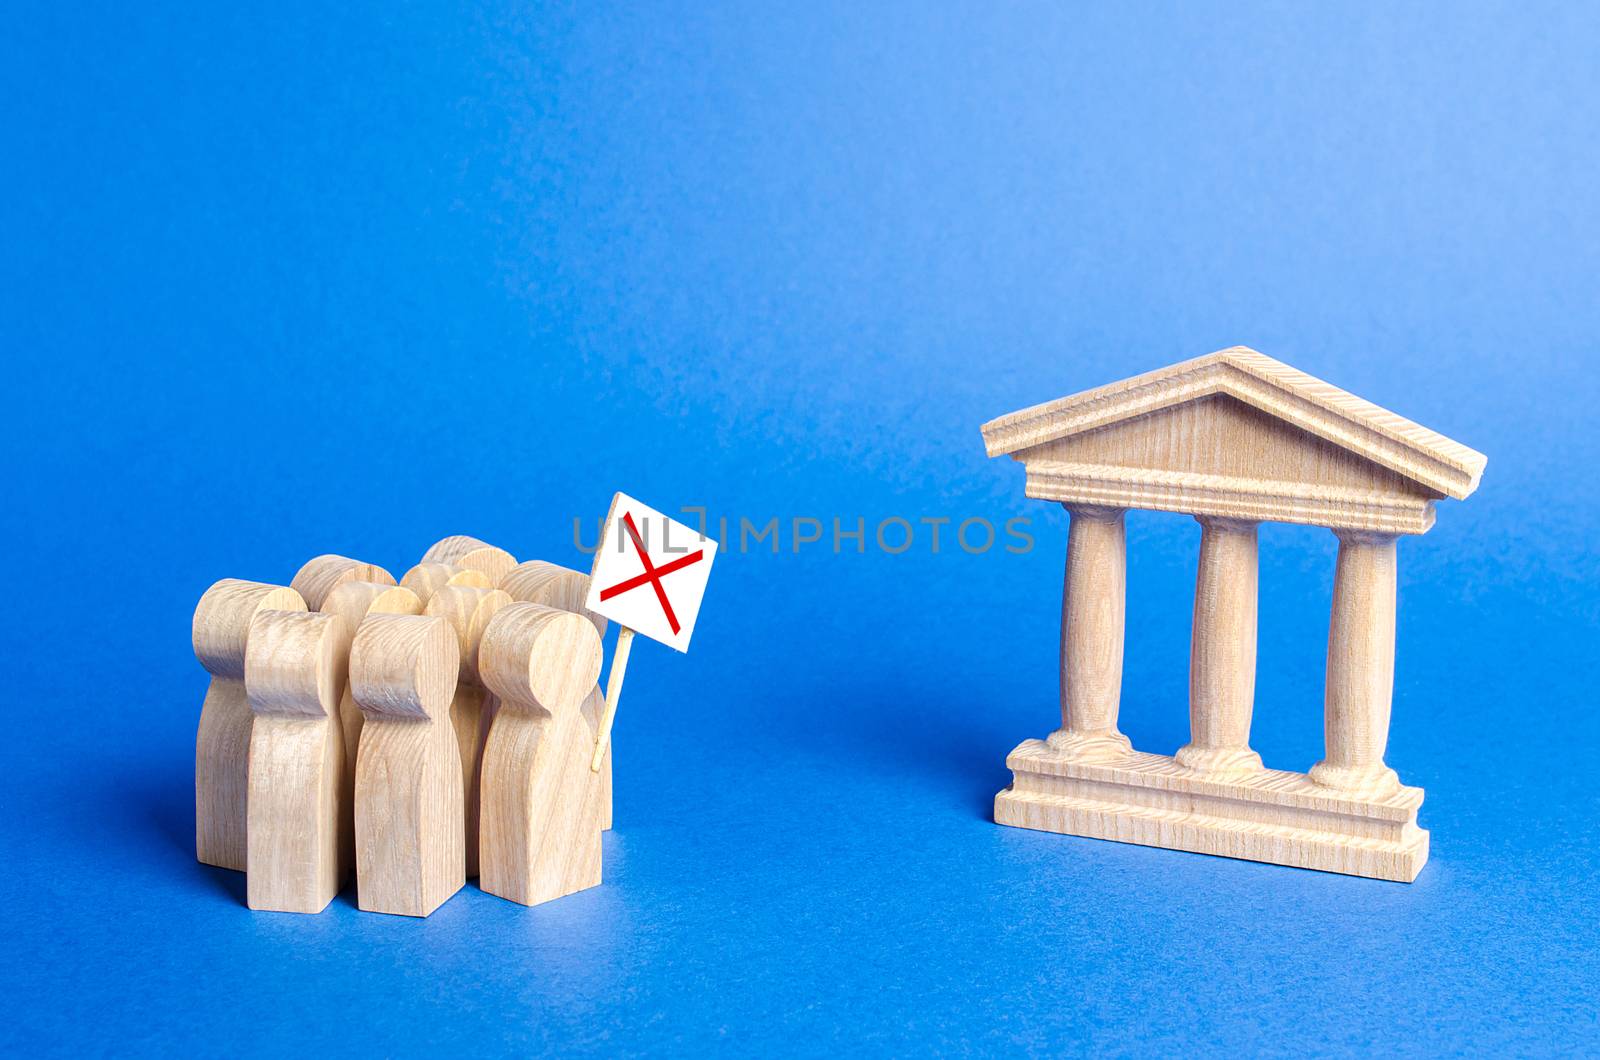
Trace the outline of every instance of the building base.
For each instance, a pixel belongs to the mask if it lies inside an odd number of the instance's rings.
[[[1012,786],[996,796],[994,820],[1003,825],[1403,882],[1413,882],[1429,855],[1429,833],[1416,825],[1423,789],[1403,786],[1378,796],[1342,793],[1316,785],[1303,774],[1263,769],[1213,777],[1193,772],[1167,756],[1132,751],[1113,760],[1085,761],[1061,754],[1042,740],[1027,740],[1008,755],[1007,764],[1014,774]]]

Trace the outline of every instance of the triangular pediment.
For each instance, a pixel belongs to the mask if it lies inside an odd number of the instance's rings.
[[[1436,499],[1443,494],[1222,392],[1174,404],[1161,410],[1040,443],[1011,455],[1028,465],[1079,465],[1242,482],[1269,482],[1297,492],[1324,490]]]
[[[1061,463],[1077,462],[1084,453],[1099,454],[1091,461],[1142,470],[1141,455],[1164,434],[1171,446],[1222,446],[1218,459],[1256,461],[1306,460],[1332,476],[1325,486],[1359,489],[1360,469],[1371,464],[1439,496],[1463,498],[1475,490],[1487,459],[1482,454],[1278,361],[1242,346],[1233,348],[1000,417],[981,428],[988,453]],[[1227,435],[1227,424],[1249,422],[1252,428],[1243,435]],[[1148,468],[1151,472],[1173,470],[1169,453]],[[1211,433],[1184,443],[1185,429]],[[1074,446],[1068,440],[1093,433],[1099,437]],[[1306,451],[1302,459],[1290,454],[1297,439]],[[1243,415],[1233,402],[1255,411]],[[1230,401],[1198,404],[1219,396]],[[1314,438],[1327,445],[1307,445]]]

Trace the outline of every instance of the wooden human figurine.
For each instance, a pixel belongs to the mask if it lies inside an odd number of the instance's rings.
[[[495,697],[484,688],[479,673],[479,648],[484,628],[499,609],[513,601],[501,590],[468,585],[447,585],[433,592],[424,610],[425,616],[445,618],[457,635],[460,655],[459,678],[449,709],[452,728],[456,734],[462,767],[465,841],[465,870],[468,879],[478,875],[479,796],[481,756],[497,707]]]
[[[195,780],[197,857],[200,862],[243,872],[247,861],[246,837],[248,757],[253,722],[244,683],[247,648],[253,617],[260,611],[305,611],[304,598],[292,588],[225,578],[212,585],[200,599],[193,618],[192,637],[195,656],[211,676],[197,728]]]
[[[484,751],[481,788],[480,885],[485,891],[528,906],[549,900],[601,883],[601,813],[599,776],[589,768],[594,745],[591,727],[580,714],[580,705],[597,680],[601,664],[601,641],[592,623],[579,615],[533,603],[512,603],[501,608],[490,621],[480,644],[479,666],[484,682],[502,701]]]
[[[421,602],[411,590],[388,582],[351,580],[346,578],[326,593],[320,611],[339,619],[339,642],[334,661],[334,688],[337,699],[337,719],[342,731],[341,743],[345,757],[345,766],[341,773],[345,787],[338,802],[345,817],[339,831],[346,845],[343,856],[347,863],[354,863],[354,790],[357,760],[364,718],[354,699],[349,683],[349,656],[356,633],[367,615],[375,613],[417,615],[422,612]]]
[[[434,592],[447,585],[459,585],[492,588],[495,582],[486,572],[449,563],[430,562],[416,564],[402,578],[399,584],[415,593],[425,606]]]
[[[267,610],[255,613],[247,650],[244,681],[255,722],[249,751],[247,901],[251,909],[307,913],[321,912],[335,896],[349,871],[351,810],[340,802],[346,797],[345,760],[335,678],[346,645],[340,619],[333,614]]]
[[[1236,347],[998,418],[981,428],[989,456],[1009,455],[1026,466],[1026,495],[1061,503],[1070,514],[1063,593],[1059,678],[1061,726],[1045,740],[1025,740],[1007,758],[1014,782],[995,799],[995,820],[1002,824],[1409,882],[1427,860],[1429,836],[1416,822],[1424,791],[1403,785],[1384,761],[1393,688],[1397,539],[1432,527],[1437,499],[1465,498],[1478,487],[1485,456],[1253,350]],[[1328,527],[1338,538],[1324,699],[1326,757],[1304,774],[1266,768],[1249,745],[1256,659],[1258,523],[1264,519]],[[1124,632],[1126,509],[1186,512],[1201,524],[1189,680],[1190,741],[1172,757],[1135,751],[1118,727]]]
[[[343,649],[336,658],[335,684],[339,694],[338,716],[343,732],[349,782],[353,784],[356,761],[363,724],[363,714],[356,704],[348,684],[348,663],[349,647],[367,615],[377,613],[417,615],[422,612],[421,600],[409,589],[385,583],[346,580],[327,593],[320,610],[338,617],[342,621]]]
[[[516,601],[541,604],[581,615],[591,621],[602,639],[608,626],[607,619],[583,607],[589,591],[589,576],[549,562],[535,560],[519,564],[501,577],[499,585]],[[608,741],[599,771],[601,782],[601,812],[603,829],[610,830],[613,822],[612,748]],[[584,698],[580,711],[597,737],[605,705],[604,695],[598,683]]]
[[[316,556],[304,564],[291,581],[291,586],[305,598],[307,610],[321,611],[328,594],[339,585],[352,581],[370,582],[393,586],[396,580],[388,571],[377,565],[333,554]]]
[[[458,745],[448,714],[460,667],[458,638],[446,618],[374,612],[364,620],[356,636],[350,655],[350,686],[365,718],[358,756],[355,789],[355,836],[359,907],[363,910],[426,917],[464,885],[465,876],[462,772]]]
[[[517,565],[517,560],[508,552],[471,536],[456,535],[441,539],[428,549],[422,557],[422,563],[444,563],[465,568],[483,571],[495,582],[509,570]]]

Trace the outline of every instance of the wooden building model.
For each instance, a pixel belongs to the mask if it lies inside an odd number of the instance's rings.
[[[1384,761],[1393,687],[1397,537],[1429,530],[1438,498],[1465,498],[1477,488],[1485,456],[1253,350],[1236,347],[995,419],[981,428],[989,456],[1009,455],[1026,466],[1026,496],[1059,502],[1071,513],[1063,594],[1060,663],[1061,727],[1044,740],[1025,740],[1007,757],[1014,783],[996,797],[995,820],[1001,824],[1409,882],[1428,859],[1428,833],[1417,826],[1423,790],[1402,785]],[[1339,537],[1324,696],[1325,757],[1305,774],[1266,769],[1249,745],[1256,657],[1257,524],[1266,519],[1330,528]],[[1125,607],[1125,512],[1132,507],[1194,514],[1201,526],[1190,666],[1191,741],[1172,757],[1135,751],[1118,727]]]

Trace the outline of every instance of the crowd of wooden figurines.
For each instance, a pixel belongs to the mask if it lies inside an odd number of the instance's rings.
[[[439,541],[398,581],[380,566],[331,554],[315,557],[285,586],[224,578],[204,592],[193,619],[194,653],[212,677],[199,720],[196,753],[197,856],[203,863],[246,872],[247,903],[252,909],[315,913],[325,909],[354,871],[361,910],[426,917],[476,875],[483,891],[530,906],[601,883],[601,832],[611,826],[611,753],[590,768],[605,699],[598,685],[606,620],[584,609],[588,576],[547,562],[525,562],[476,538],[456,536]]]

